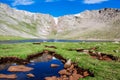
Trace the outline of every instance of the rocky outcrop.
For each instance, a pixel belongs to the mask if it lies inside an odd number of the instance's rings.
[[[93,10],[91,11],[87,10],[78,14],[72,15],[67,15],[56,18],[51,16],[47,14],[33,13],[25,11],[13,9],[11,8],[7,5],[0,3],[0,35],[4,35],[4,36],[8,35],[13,36],[18,36],[27,38],[31,38],[50,39],[120,39],[120,9],[106,8],[98,10]]]

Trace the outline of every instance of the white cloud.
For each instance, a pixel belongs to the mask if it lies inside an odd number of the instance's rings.
[[[92,4],[101,3],[109,0],[84,0],[84,3],[87,4]]]
[[[34,3],[34,1],[32,0],[13,0],[15,1],[11,4],[14,6],[21,5],[30,5]]]

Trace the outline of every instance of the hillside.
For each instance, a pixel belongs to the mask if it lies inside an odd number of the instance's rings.
[[[83,38],[88,39],[120,39],[120,10],[116,9],[106,8],[104,9],[98,10],[88,11],[88,10],[83,12],[79,14],[74,15],[70,15],[64,16],[60,18],[58,23],[59,23],[58,25],[61,30],[61,32],[59,34],[64,38],[81,39]],[[62,36],[61,33],[65,35],[66,36]]]
[[[72,15],[67,15],[56,18],[47,14],[33,13],[32,13],[25,11],[13,9],[11,8],[7,5],[0,3],[0,35],[3,36],[18,36],[26,38],[31,38],[50,39],[89,39],[120,39],[120,10],[118,9],[106,8],[99,10],[93,10],[91,11],[87,10],[78,14]]]
[[[0,4],[0,35],[8,35],[24,37],[31,38],[48,38],[51,32],[52,32],[52,27],[53,29],[55,22],[54,24],[54,20],[52,16],[44,14],[36,14],[24,11],[17,10],[13,9],[8,6],[4,4]]]

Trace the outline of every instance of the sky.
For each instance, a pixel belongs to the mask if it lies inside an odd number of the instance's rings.
[[[59,17],[65,15],[73,14],[77,14],[86,10],[95,10],[105,8],[116,8],[120,9],[120,0],[0,0],[1,3],[3,3],[7,4],[13,8],[20,10],[25,10],[30,12],[39,13],[49,14],[55,17]]]

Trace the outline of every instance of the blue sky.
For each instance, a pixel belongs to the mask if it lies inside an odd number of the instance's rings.
[[[49,14],[55,17],[57,17],[70,14],[76,14],[81,12],[85,10],[93,10],[105,8],[119,8],[120,10],[120,0],[0,0],[1,3],[4,3],[9,5],[14,8],[21,10],[24,10],[36,13],[42,13]]]

